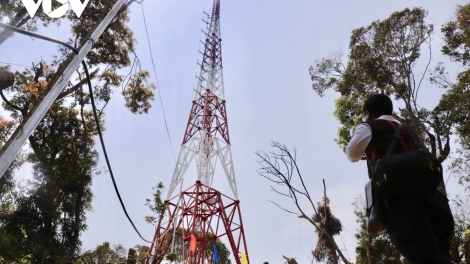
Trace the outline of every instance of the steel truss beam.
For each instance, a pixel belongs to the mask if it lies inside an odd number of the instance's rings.
[[[238,256],[234,256],[235,264],[241,264],[240,253],[246,253],[249,264],[248,254],[240,209],[239,205],[239,201],[224,195],[216,190],[197,181],[196,184],[187,189],[171,199],[166,201],[167,207],[166,213],[168,217],[159,221],[152,245],[150,251],[151,258],[146,263],[160,264],[164,258],[170,251],[173,238],[173,231],[176,230],[175,236],[181,244],[175,246],[180,250],[173,252],[182,255],[182,263],[201,264],[213,264],[213,243],[220,238],[225,238],[228,242],[233,252]],[[190,251],[191,234],[196,237],[196,248],[194,252]]]
[[[226,108],[225,101],[219,98],[208,89],[198,99],[193,102],[180,151],[173,175],[168,194],[167,199],[172,195],[174,190],[181,180],[185,171],[194,157],[196,157],[197,175],[197,180],[201,181],[208,186],[212,186],[217,158],[220,159],[222,167],[227,178],[235,198],[238,199],[238,196],[230,146],[230,141]],[[224,142],[219,142],[219,134],[222,138]]]

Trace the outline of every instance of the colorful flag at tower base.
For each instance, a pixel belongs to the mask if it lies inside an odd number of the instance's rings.
[[[195,252],[196,248],[196,238],[192,233],[191,235],[190,246],[189,248],[190,252]]]
[[[215,262],[218,263],[219,261],[218,256],[218,252],[217,247],[215,242],[214,244],[214,250],[213,248],[214,255],[213,257]]]
[[[248,264],[247,255],[244,253],[242,253],[241,256],[241,264]]]

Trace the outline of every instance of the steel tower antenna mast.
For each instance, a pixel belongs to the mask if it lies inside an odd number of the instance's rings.
[[[194,90],[194,97],[190,113],[177,162],[169,189],[167,199],[169,199],[182,178],[184,173],[193,159],[196,159],[197,173],[197,180],[202,182],[206,186],[211,187],[214,175],[215,166],[218,159],[226,176],[234,196],[237,201],[238,199],[237,188],[232,159],[231,147],[229,135],[224,91],[222,58],[220,26],[220,0],[214,0],[213,5],[212,14],[209,21],[205,21],[207,25],[207,31],[202,31],[204,34],[204,52],[200,52],[202,56],[197,86]]]
[[[220,1],[213,1],[213,7],[212,14],[209,21],[202,20],[207,24],[207,31],[202,31],[205,36],[205,42],[201,41],[204,45],[204,50],[202,63],[200,64],[201,68],[200,74],[198,78],[198,84],[194,94],[194,101],[198,98],[208,89],[215,95],[224,100],[224,94],[223,81],[221,44],[220,23]]]
[[[203,40],[204,48],[200,65],[200,71],[194,91],[194,97],[189,117],[166,201],[166,216],[159,219],[153,242],[150,247],[147,263],[160,264],[166,258],[173,256],[178,263],[193,264],[211,264],[217,262],[217,245],[223,241],[232,252],[232,256],[236,264],[249,264],[249,260],[239,204],[231,150],[231,144],[229,135],[224,91],[220,25],[220,0],[213,0],[212,15],[207,14],[207,20],[202,19],[207,25]],[[233,193],[234,199],[223,194],[212,187],[215,169],[219,161]],[[197,180],[194,185],[172,197],[174,190],[182,181],[183,176],[188,167],[195,159],[197,174]]]

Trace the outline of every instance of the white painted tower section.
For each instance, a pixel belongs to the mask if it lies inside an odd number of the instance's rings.
[[[185,172],[195,158],[197,173],[197,180],[202,182],[206,186],[212,187],[215,170],[217,162],[220,162],[224,173],[232,190],[235,199],[238,200],[238,196],[229,136],[228,131],[227,117],[225,107],[225,101],[222,65],[220,24],[219,13],[220,15],[220,0],[213,0],[213,7],[211,16],[209,21],[204,21],[207,25],[206,33],[203,30],[204,36],[204,51],[199,53],[203,54],[200,66],[200,71],[197,85],[194,91],[193,105],[190,114],[187,127],[175,167],[168,193],[167,200],[170,199],[175,189],[182,179]]]

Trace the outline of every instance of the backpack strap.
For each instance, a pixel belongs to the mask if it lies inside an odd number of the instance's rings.
[[[423,146],[420,139],[419,138],[416,133],[407,126],[404,126],[408,133],[411,138],[412,139],[415,146],[415,148],[423,148]]]
[[[393,148],[395,144],[397,139],[398,139],[402,126],[402,124],[399,124],[396,130],[392,140],[387,151],[385,156],[383,157],[386,157],[390,155]]]
[[[399,136],[401,130],[402,124],[399,123],[394,135],[391,143],[390,144],[386,154],[384,157],[386,157],[390,155],[393,148]],[[367,157],[367,164],[369,169],[373,172],[376,169],[371,165],[373,164],[369,157]]]

